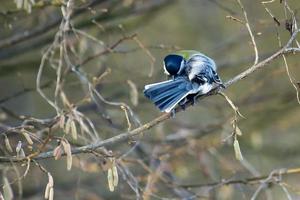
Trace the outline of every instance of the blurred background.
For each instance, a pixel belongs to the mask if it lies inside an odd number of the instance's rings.
[[[299,153],[300,110],[295,90],[289,80],[282,57],[278,57],[267,66],[227,88],[225,92],[240,110],[245,117],[237,122],[242,134],[239,138],[240,147],[244,158],[241,162],[236,160],[231,137],[234,112],[225,100],[219,95],[211,96],[197,102],[195,106],[152,128],[132,141],[114,145],[109,148],[117,159],[119,178],[119,182],[113,193],[108,189],[106,159],[92,154],[73,155],[73,166],[71,171],[67,171],[65,157],[58,160],[48,159],[38,162],[53,175],[54,183],[55,199],[222,199],[250,199],[261,184],[260,182],[245,184],[207,184],[221,182],[221,180],[242,180],[246,178],[268,175],[275,169],[290,168],[298,168],[300,164]],[[255,57],[248,31],[242,23],[232,19],[228,15],[244,21],[242,12],[236,0],[189,0],[183,1],[161,0],[76,0],[71,22],[72,26],[81,34],[69,33],[67,37],[70,52],[77,52],[73,59],[76,63],[81,63],[96,53],[112,47],[112,50],[95,57],[80,66],[81,73],[92,81],[96,77],[103,76],[95,87],[107,101],[124,102],[130,106],[136,118],[143,124],[159,116],[160,112],[143,94],[144,85],[168,79],[163,73],[162,59],[168,54],[180,49],[192,49],[200,51],[214,59],[218,67],[218,75],[225,82],[252,65]],[[62,19],[61,8],[63,2],[59,0],[20,0],[10,1],[0,0],[0,128],[2,133],[10,127],[20,126],[25,118],[47,119],[56,116],[56,111],[36,92],[36,79],[42,56],[51,43]],[[291,38],[286,25],[292,20],[292,16],[284,5],[288,4],[298,20],[300,5],[299,0],[275,1],[266,5],[278,22],[272,19],[260,1],[243,0],[243,4],[256,40],[260,61],[279,50],[278,37],[279,34],[283,45]],[[79,111],[91,119],[101,139],[106,139],[128,130],[127,122],[122,109],[101,102],[101,106],[92,101],[81,101],[89,94],[87,85],[72,72],[64,76],[64,92]],[[7,179],[12,183],[13,199],[43,199],[45,187],[48,181],[47,175],[36,166],[32,164],[26,177],[16,181],[24,172],[27,167],[19,164],[0,163],[2,187]],[[268,184],[256,199],[300,199],[300,175],[285,175],[278,183]],[[46,94],[52,99],[55,90],[56,70],[50,63],[46,63],[41,85]],[[286,56],[290,72],[296,81],[300,81],[299,54]],[[23,137],[18,133],[12,132],[7,135],[14,149],[20,140],[27,144]],[[79,138],[77,142],[69,138],[71,146],[80,146],[92,143],[93,140]],[[1,135],[0,156],[15,156],[5,149],[3,134]],[[53,149],[57,144],[53,142],[46,145],[45,152]],[[44,135],[37,131],[37,137],[44,139]],[[24,150],[27,155],[30,151],[25,144]],[[56,135],[63,136],[63,131],[57,131]],[[135,37],[124,39],[136,33]],[[131,128],[139,127],[138,123]]]

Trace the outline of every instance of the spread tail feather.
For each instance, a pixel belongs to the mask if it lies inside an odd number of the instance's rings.
[[[189,94],[191,93],[192,89],[192,85],[189,81],[184,78],[178,78],[178,79],[166,81],[158,83],[147,85],[145,87],[144,93],[146,97],[147,97],[163,112],[169,112],[183,99]]]

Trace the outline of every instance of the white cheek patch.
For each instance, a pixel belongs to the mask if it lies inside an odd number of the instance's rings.
[[[179,71],[176,73],[179,74],[183,71],[185,67],[185,63],[184,59],[182,59]]]
[[[166,68],[164,61],[163,63],[164,72],[166,75],[170,75]]]

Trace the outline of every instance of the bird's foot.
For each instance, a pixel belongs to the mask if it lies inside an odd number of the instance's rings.
[[[180,104],[181,109],[182,109],[184,112],[186,108],[186,104]]]
[[[179,101],[179,105],[183,111],[184,109],[185,111],[186,107],[187,99],[186,98],[184,99],[180,102]]]
[[[220,83],[219,86],[220,88],[225,89],[226,89],[226,86],[222,83]]]
[[[193,97],[192,100],[191,105],[194,106],[196,105],[197,99],[197,95]]]
[[[171,118],[175,118],[175,117],[176,112],[174,108],[172,111],[171,109],[170,115],[171,113]]]

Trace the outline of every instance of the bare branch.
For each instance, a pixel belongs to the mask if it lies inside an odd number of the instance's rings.
[[[258,69],[263,67],[275,59],[279,56],[283,54],[287,54],[300,51],[300,49],[294,48],[291,49],[292,42],[296,39],[298,32],[299,34],[300,29],[299,29],[295,31],[285,46],[275,53],[269,57],[262,61],[252,66],[243,72],[233,78],[225,83],[224,85],[227,87],[240,80],[246,77]],[[298,50],[295,50],[296,49]]]
[[[151,128],[156,125],[165,121],[171,117],[170,113],[165,113],[160,116],[149,122],[131,131],[122,133],[118,135],[105,140],[96,142],[85,146],[74,148],[72,150],[72,154],[88,153],[98,148],[103,147],[107,147],[120,142],[125,141],[133,137],[141,134],[145,131]],[[225,83],[226,88],[235,83],[248,76],[257,70],[261,68],[266,67],[268,63],[269,63],[278,57],[278,56],[295,52],[295,48],[290,49],[291,44],[296,37],[300,30],[296,30],[292,36],[285,46],[275,53],[269,57],[255,65],[254,65],[243,72],[237,75]],[[35,159],[45,159],[53,157],[53,150],[48,152],[42,153],[33,158]],[[21,162],[27,159],[26,158],[20,159],[14,158],[0,157],[0,162]],[[222,88],[216,88],[205,95],[198,97],[201,99],[213,95],[217,94]],[[180,107],[176,108],[176,112],[182,111]],[[187,107],[191,106],[190,103]]]
[[[257,47],[255,39],[253,33],[249,24],[247,13],[245,10],[243,5],[240,0],[237,0],[238,3],[240,7],[241,8],[244,15],[245,23],[245,25],[249,33],[250,37],[252,41],[253,46],[255,55],[255,59],[254,64],[255,65],[257,64],[259,59]]]
[[[212,187],[219,187],[223,185],[243,184],[246,185],[261,184],[261,181],[264,181],[266,183],[271,181],[272,183],[272,179],[276,178],[280,178],[281,176],[285,176],[289,175],[298,174],[300,173],[300,168],[291,168],[289,169],[285,169],[273,170],[270,174],[266,175],[248,178],[242,179],[233,180],[231,179],[228,180],[224,179],[218,182],[216,182],[200,184],[180,185],[181,187],[190,188]]]

